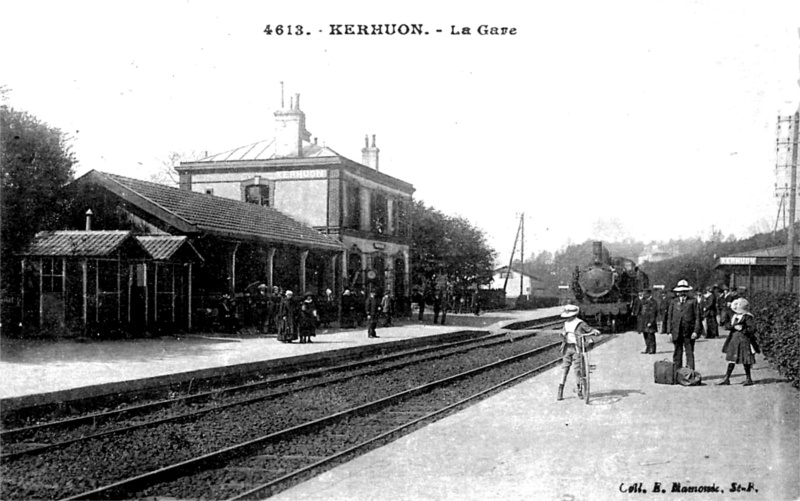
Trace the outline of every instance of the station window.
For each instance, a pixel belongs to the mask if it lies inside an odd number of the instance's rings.
[[[346,187],[346,208],[344,225],[346,228],[359,229],[360,227],[361,211],[361,196],[359,187],[353,184],[348,184]]]
[[[254,184],[245,187],[245,202],[265,206],[270,206],[270,189],[269,185]]]
[[[394,216],[393,219],[393,223],[395,227],[394,231],[397,236],[402,237],[407,237],[409,233],[408,222],[409,221],[408,214],[408,205],[403,201],[397,200],[393,205]]]
[[[381,234],[385,233],[387,231],[388,219],[388,203],[386,197],[380,194],[373,194],[371,204],[371,213],[372,231]]]
[[[58,258],[54,259],[50,258],[46,258],[42,260],[42,271],[41,275],[42,281],[42,291],[45,293],[61,293],[63,290],[63,281],[64,277],[63,270],[63,259]]]

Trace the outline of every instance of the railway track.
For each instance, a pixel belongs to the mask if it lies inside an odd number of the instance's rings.
[[[274,390],[270,393],[223,404],[216,402],[202,411],[172,417],[168,422],[150,422],[127,429],[101,434],[35,452],[27,451],[5,458],[3,465],[3,499],[26,499],[30,497],[53,499],[120,498],[139,491],[134,496],[150,495],[141,492],[151,482],[161,483],[198,468],[208,468],[267,443],[286,441],[285,436],[303,436],[321,427],[334,425],[343,420],[348,421],[388,405],[391,400],[402,401],[431,390],[422,390],[429,382],[408,389],[403,387],[417,380],[412,375],[422,367],[433,368],[432,374],[475,364],[461,361],[469,353],[481,352],[476,358],[491,358],[497,354],[508,353],[509,347],[542,340],[525,334],[514,337],[516,343],[509,343],[507,333],[479,342],[461,342],[435,354],[429,347],[426,354],[417,353],[406,361],[390,360],[401,356],[383,357],[383,362],[367,361],[355,365],[369,364],[373,367],[353,369],[339,378]],[[95,470],[99,462],[116,462],[128,466],[109,475],[99,475]],[[355,398],[366,381],[380,388],[379,398]],[[58,479],[59,465],[63,465],[65,479],[49,484],[41,478]],[[533,356],[530,349],[503,359],[524,359]],[[121,474],[134,473],[133,480],[118,480]],[[285,454],[265,453],[260,456],[287,458]],[[230,471],[250,471],[251,466],[242,466]],[[409,416],[408,410],[394,410],[401,416]],[[335,431],[329,436],[336,437],[344,435]],[[322,400],[325,409],[315,409]],[[372,429],[363,424],[360,429]]]
[[[130,431],[138,427],[144,427],[174,420],[186,419],[229,406],[241,405],[257,401],[262,398],[271,398],[317,385],[323,385],[352,376],[334,376],[338,373],[352,373],[357,376],[358,370],[379,371],[397,364],[410,363],[416,360],[431,359],[493,343],[507,342],[508,337],[504,332],[471,339],[412,349],[364,360],[283,375],[271,378],[223,388],[163,399],[115,410],[92,413],[71,418],[0,431],[0,461],[24,455],[36,454],[92,438]],[[539,329],[551,326],[556,322],[549,318],[530,324]],[[529,333],[519,337],[536,335]]]

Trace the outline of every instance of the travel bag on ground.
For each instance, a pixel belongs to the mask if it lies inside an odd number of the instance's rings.
[[[671,361],[665,360],[655,362],[654,367],[654,375],[655,383],[660,384],[666,384],[671,385],[675,384],[675,376],[674,365]]]
[[[676,382],[684,386],[696,386],[701,384],[702,380],[701,374],[696,371],[685,367],[677,370],[676,373]]]

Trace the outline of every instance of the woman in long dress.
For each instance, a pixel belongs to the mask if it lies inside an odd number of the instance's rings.
[[[314,304],[312,295],[308,294],[300,307],[299,316],[299,343],[308,343],[312,342],[310,337],[315,336],[315,331],[318,318],[317,310]]]
[[[278,330],[278,340],[282,342],[291,342],[297,338],[295,317],[296,315],[296,305],[294,300],[292,291],[287,290],[281,301],[278,311],[278,319],[279,323]]]

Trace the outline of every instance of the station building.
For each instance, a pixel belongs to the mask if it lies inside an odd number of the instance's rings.
[[[93,170],[72,182],[69,211],[71,220],[66,231],[40,233],[21,256],[24,276],[22,318],[23,330],[36,330],[44,335],[92,331],[107,332],[118,329],[129,333],[203,329],[203,312],[217,307],[223,295],[245,299],[262,282],[276,283],[296,293],[314,293],[323,287],[332,287],[336,280],[326,263],[339,262],[344,248],[338,239],[320,232],[273,208],[204,194]],[[85,230],[79,230],[84,212],[91,212],[94,221],[90,225],[88,217]]]
[[[275,137],[178,166],[180,188],[92,170],[72,183],[70,222],[65,231],[38,234],[32,245],[20,256],[24,273],[22,319],[27,328],[55,332],[119,329],[130,333],[202,328],[202,312],[218,305],[222,295],[244,298],[262,283],[300,294],[322,295],[329,288],[340,296],[345,288],[393,292],[402,312],[409,303],[412,185],[380,172],[375,136],[365,142],[361,164],[343,157],[331,149],[311,142],[297,95],[288,108],[275,111]],[[81,230],[87,208],[95,221]]]
[[[181,164],[177,167],[182,190],[273,208],[341,242],[344,250],[340,255],[321,263],[324,275],[334,277],[331,289],[340,293],[346,288],[375,288],[378,292],[392,291],[401,304],[410,294],[410,277],[411,213],[414,188],[411,184],[381,172],[379,168],[379,153],[374,135],[365,139],[361,163],[355,162],[312,140],[306,126],[306,115],[300,108],[300,94],[289,100],[289,107],[275,111],[275,132],[272,138]]]

